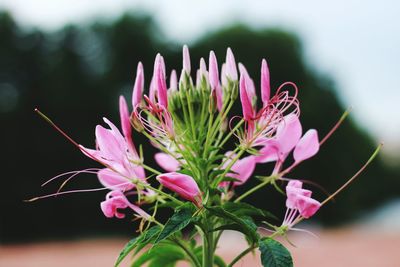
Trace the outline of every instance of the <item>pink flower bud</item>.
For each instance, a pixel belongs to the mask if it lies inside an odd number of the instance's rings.
[[[226,76],[232,81],[237,81],[238,79],[237,69],[235,59],[231,49],[228,47],[226,55]]]
[[[221,67],[221,80],[222,86],[227,86],[228,84],[226,70],[226,63],[223,63]]]
[[[165,173],[157,176],[157,180],[164,186],[169,189],[175,192],[183,198],[193,202],[197,205],[199,205],[201,201],[201,195],[200,190],[196,182],[191,176],[179,173],[173,172]]]
[[[155,154],[155,160],[160,167],[169,172],[174,172],[180,169],[180,162],[170,155],[166,153],[165,153],[160,152]]]
[[[200,73],[199,72],[200,76],[200,80],[204,77],[208,82],[208,73],[206,63],[203,57],[202,59],[201,57],[200,62],[200,69],[199,67]]]
[[[132,98],[132,105],[135,109],[138,104],[139,106],[142,100],[142,97],[144,85],[144,77],[143,66],[141,62],[139,62],[137,68],[137,70],[135,82],[133,89]]]
[[[265,106],[268,104],[270,97],[270,76],[269,69],[267,63],[265,59],[262,60],[261,73],[261,96],[264,107]]]
[[[189,50],[187,45],[184,45],[183,48],[183,68],[186,72],[189,76],[191,71],[191,66]]]
[[[299,141],[296,146],[294,150],[293,155],[295,162],[300,162],[309,158],[315,155],[319,150],[319,145],[318,134],[316,130],[314,129],[309,129],[303,136]]]
[[[173,70],[171,71],[170,80],[170,86],[169,90],[172,91],[170,92],[177,91],[178,85],[177,79],[177,75],[175,70]]]
[[[215,54],[213,51],[210,51],[209,58],[209,79],[210,85],[212,90],[216,90],[219,84],[218,64],[217,61]]]
[[[165,65],[163,57],[159,54],[158,53],[155,60],[154,71],[154,85],[157,91],[158,103],[166,108],[167,108],[168,104],[167,89],[165,73]]]
[[[122,131],[125,137],[127,138],[131,137],[132,129],[131,131],[130,117],[128,107],[125,98],[121,95],[119,99],[119,106],[121,125]]]
[[[247,75],[243,73],[241,73],[240,80],[240,98],[242,106],[243,118],[247,121],[251,121],[254,117],[254,112],[255,114],[252,104],[251,97],[248,91],[248,85],[249,83]]]

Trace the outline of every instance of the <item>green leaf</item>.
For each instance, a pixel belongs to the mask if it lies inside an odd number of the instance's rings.
[[[244,220],[232,213],[225,210],[221,207],[217,206],[213,207],[204,207],[216,216],[232,221],[237,224],[237,230],[245,234],[253,243],[257,242],[259,238],[259,236],[257,232],[257,228],[253,226],[255,226],[254,221],[250,223],[248,219]]]
[[[144,247],[153,241],[156,236],[160,233],[161,229],[161,227],[157,225],[149,229],[140,236],[141,239],[139,241],[135,250],[135,253],[133,254],[136,254],[141,251]]]
[[[214,255],[214,264],[218,266],[219,267],[225,267],[227,266],[223,259],[220,257],[216,255]]]
[[[242,202],[237,203],[233,202],[228,202],[223,205],[223,208],[227,211],[232,213],[238,216],[257,216],[266,217],[270,218],[277,219],[273,214],[269,212],[255,207],[249,204]]]
[[[185,203],[180,209],[175,212],[172,216],[166,223],[154,243],[154,245],[167,238],[173,234],[185,228],[194,218],[192,217],[193,213],[193,205],[190,203]]]
[[[148,262],[150,262],[148,266],[151,267],[166,266],[164,267],[174,266],[175,262],[181,260],[185,259],[185,255],[181,248],[178,247],[169,243],[159,243],[156,248],[151,249],[147,251],[141,255],[132,263],[131,267],[139,267]]]
[[[160,227],[158,226],[153,226],[153,227],[144,232],[139,236],[132,239],[125,245],[123,249],[120,253],[114,266],[118,266],[122,261],[136,246],[140,245],[143,247],[148,244],[148,243],[151,239],[153,237],[160,231]]]
[[[293,267],[293,263],[292,258],[289,251],[281,244],[273,239],[269,238],[259,242],[259,249],[261,253],[261,262],[264,267]]]

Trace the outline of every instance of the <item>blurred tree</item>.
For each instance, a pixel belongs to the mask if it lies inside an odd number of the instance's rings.
[[[51,117],[77,141],[87,146],[94,146],[94,127],[104,115],[117,123],[118,119],[118,94],[125,94],[129,99],[137,62],[143,61],[148,85],[155,55],[158,51],[164,55],[169,71],[172,67],[179,68],[181,63],[180,44],[166,42],[151,18],[140,14],[124,15],[112,23],[96,22],[89,26],[81,27],[70,25],[56,32],[44,33],[38,30],[27,31],[19,27],[7,13],[0,13],[0,116],[2,128],[0,142],[2,150],[2,189],[0,205],[0,242],[86,235],[134,232],[134,227],[126,221],[110,220],[103,217],[98,204],[104,198],[104,192],[90,193],[50,199],[27,204],[22,201],[33,196],[56,191],[57,185],[41,190],[39,185],[51,177],[64,171],[84,169],[95,165],[35,115],[33,109],[38,107]],[[326,134],[344,111],[336,96],[334,84],[329,78],[321,76],[304,63],[301,42],[294,34],[274,29],[254,30],[242,25],[235,25],[204,36],[191,47],[192,59],[207,58],[209,50],[215,50],[220,63],[224,59],[226,47],[232,48],[238,61],[244,63],[255,80],[259,80],[260,58],[267,57],[271,70],[272,87],[277,88],[283,81],[291,80],[299,86],[303,121],[306,129],[312,127],[318,129],[321,137]],[[371,153],[375,145],[372,139],[350,119],[333,136],[314,159],[305,163],[294,172],[295,178],[314,180],[331,193],[361,166]],[[316,218],[327,224],[343,222],[398,194],[399,180],[394,179],[399,170],[389,169],[378,159],[351,188],[342,193],[335,203],[327,205]],[[279,214],[284,204],[284,198],[271,191],[268,196],[262,191],[248,199]],[[69,188],[91,188],[99,186],[95,177],[83,175],[70,183]],[[145,156],[151,163],[154,150],[140,135],[135,135],[135,143],[145,145]],[[262,174],[265,166],[257,169],[258,174]],[[246,187],[253,186],[257,181],[251,181]],[[324,198],[321,192],[317,198]],[[236,112],[240,112],[238,105]]]

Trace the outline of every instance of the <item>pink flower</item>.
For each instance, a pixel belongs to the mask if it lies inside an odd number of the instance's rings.
[[[236,186],[244,184],[250,178],[253,173],[255,169],[256,163],[255,157],[251,155],[238,160],[233,164],[231,168],[231,172],[226,175],[228,177],[234,178],[240,181],[237,181],[233,182],[233,186]],[[233,151],[229,151],[225,153],[226,158],[227,158],[224,163],[222,169],[226,168],[236,156],[237,155],[231,152]],[[229,182],[223,182],[218,185],[222,187],[228,186]]]
[[[166,153],[160,152],[155,154],[155,160],[160,167],[169,172],[174,172],[180,169],[180,164],[178,160],[177,160],[172,156]]]
[[[194,202],[198,207],[201,203],[201,193],[199,188],[196,182],[191,176],[179,173],[173,172],[169,172],[171,173],[166,173],[158,175],[156,179],[164,186],[169,189],[175,192],[183,198],[190,201]]]
[[[139,217],[146,219],[150,218],[150,215],[148,214],[139,207],[129,202],[125,195],[122,192],[118,191],[110,191],[106,196],[106,200],[102,202],[101,201],[100,207],[101,205],[101,209],[106,217],[109,218],[116,217],[120,219],[125,217],[125,214],[119,212],[119,209],[124,209],[128,208],[132,209],[135,213],[137,213]]]
[[[321,205],[321,203],[316,200],[311,198],[312,192],[309,190],[302,189],[302,182],[295,180],[291,180],[286,187],[287,200],[286,203],[287,209],[284,220],[282,224],[283,226],[287,226],[291,229],[296,223],[296,221],[300,218],[298,217],[309,218],[317,212]]]
[[[257,156],[257,163],[264,163],[273,161],[277,161],[283,163],[291,151],[294,149],[293,156],[296,164],[315,155],[319,149],[319,144],[317,131],[313,129],[308,130],[302,138],[302,127],[299,119],[295,114],[291,114],[284,117],[277,127],[275,138],[266,139],[262,142],[263,148],[259,149],[260,156]]]
[[[143,167],[133,163],[133,161],[138,161],[138,156],[135,149],[134,151],[133,143],[129,144],[129,141],[123,136],[115,125],[104,117],[104,121],[108,124],[111,129],[107,129],[100,125],[97,125],[95,131],[97,147],[97,150],[88,149],[82,146],[79,146],[84,154],[106,166],[107,168],[99,171],[98,176],[101,183],[108,188],[112,189],[118,189],[124,191],[128,190],[134,187],[131,180],[134,179],[145,179],[145,173]],[[126,115],[122,115],[123,118]]]
[[[144,75],[143,66],[141,62],[138,62],[136,77],[133,89],[132,98],[132,104],[133,108],[136,108],[136,106],[140,105],[142,100],[143,91],[144,85]]]

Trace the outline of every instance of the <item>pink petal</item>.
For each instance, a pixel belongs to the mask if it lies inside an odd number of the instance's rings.
[[[316,154],[319,150],[319,145],[318,134],[316,130],[314,129],[309,129],[299,141],[296,146],[294,150],[293,155],[295,162],[300,162],[309,158],[310,158]]]
[[[106,217],[111,218],[115,216],[115,217],[120,218],[120,219],[125,217],[125,215],[119,212],[118,209],[125,209],[129,207],[130,208],[134,211],[141,217],[146,219],[150,218],[150,215],[148,214],[139,207],[129,202],[125,195],[122,192],[118,191],[110,191],[106,196],[106,200],[102,202],[101,203],[101,209]]]
[[[262,60],[261,75],[261,96],[264,107],[265,106],[268,104],[270,97],[270,78],[269,69],[267,63],[265,59]]]
[[[160,152],[155,154],[155,160],[160,167],[169,172],[174,172],[180,169],[180,164],[175,158],[170,155],[166,153],[165,153]]]
[[[283,121],[279,124],[277,129],[276,138],[279,143],[279,148],[281,154],[282,152],[283,157],[291,151],[296,145],[299,141],[302,133],[302,127],[300,123],[299,119],[295,114],[291,114],[284,117]]]
[[[303,196],[306,197],[310,197],[312,193],[310,190],[302,189],[301,188],[289,187],[287,185],[286,190],[287,199],[286,202],[286,207],[290,209],[298,208],[297,204],[298,202],[299,197]]]
[[[253,173],[255,169],[256,164],[255,157],[253,156],[248,156],[239,160],[233,165],[231,169],[234,173],[227,175],[233,178],[239,179],[241,181],[237,181],[233,182],[234,187],[235,186],[244,184],[250,178]]]
[[[142,100],[142,97],[144,85],[144,75],[143,66],[141,62],[139,62],[137,68],[137,70],[135,82],[133,89],[132,98],[132,105],[135,109],[138,104],[139,106]]]
[[[104,168],[97,173],[100,183],[111,190],[115,190],[126,191],[131,189],[135,187],[134,186],[128,179],[113,171],[107,168]]]
[[[321,203],[309,197],[301,195],[301,196],[298,197],[297,204],[298,209],[302,217],[307,218],[308,218],[314,215],[318,210],[321,206]]]
[[[290,180],[287,185],[287,187],[298,188],[302,188],[303,183],[301,181],[297,180]]]
[[[183,48],[183,68],[186,72],[189,76],[191,71],[191,66],[189,50],[187,45],[184,45]]]
[[[99,149],[102,153],[102,156],[109,160],[113,160],[120,161],[123,156],[121,144],[119,142],[115,137],[112,132],[97,124],[96,129],[96,140],[99,147]]]
[[[263,146],[259,151],[259,155],[255,157],[257,163],[264,163],[277,161],[279,158],[279,144],[276,140],[272,139],[268,139],[268,140],[263,142]]]
[[[237,81],[238,79],[237,69],[235,59],[231,49],[228,47],[226,55],[226,77],[227,77],[232,81]]]

